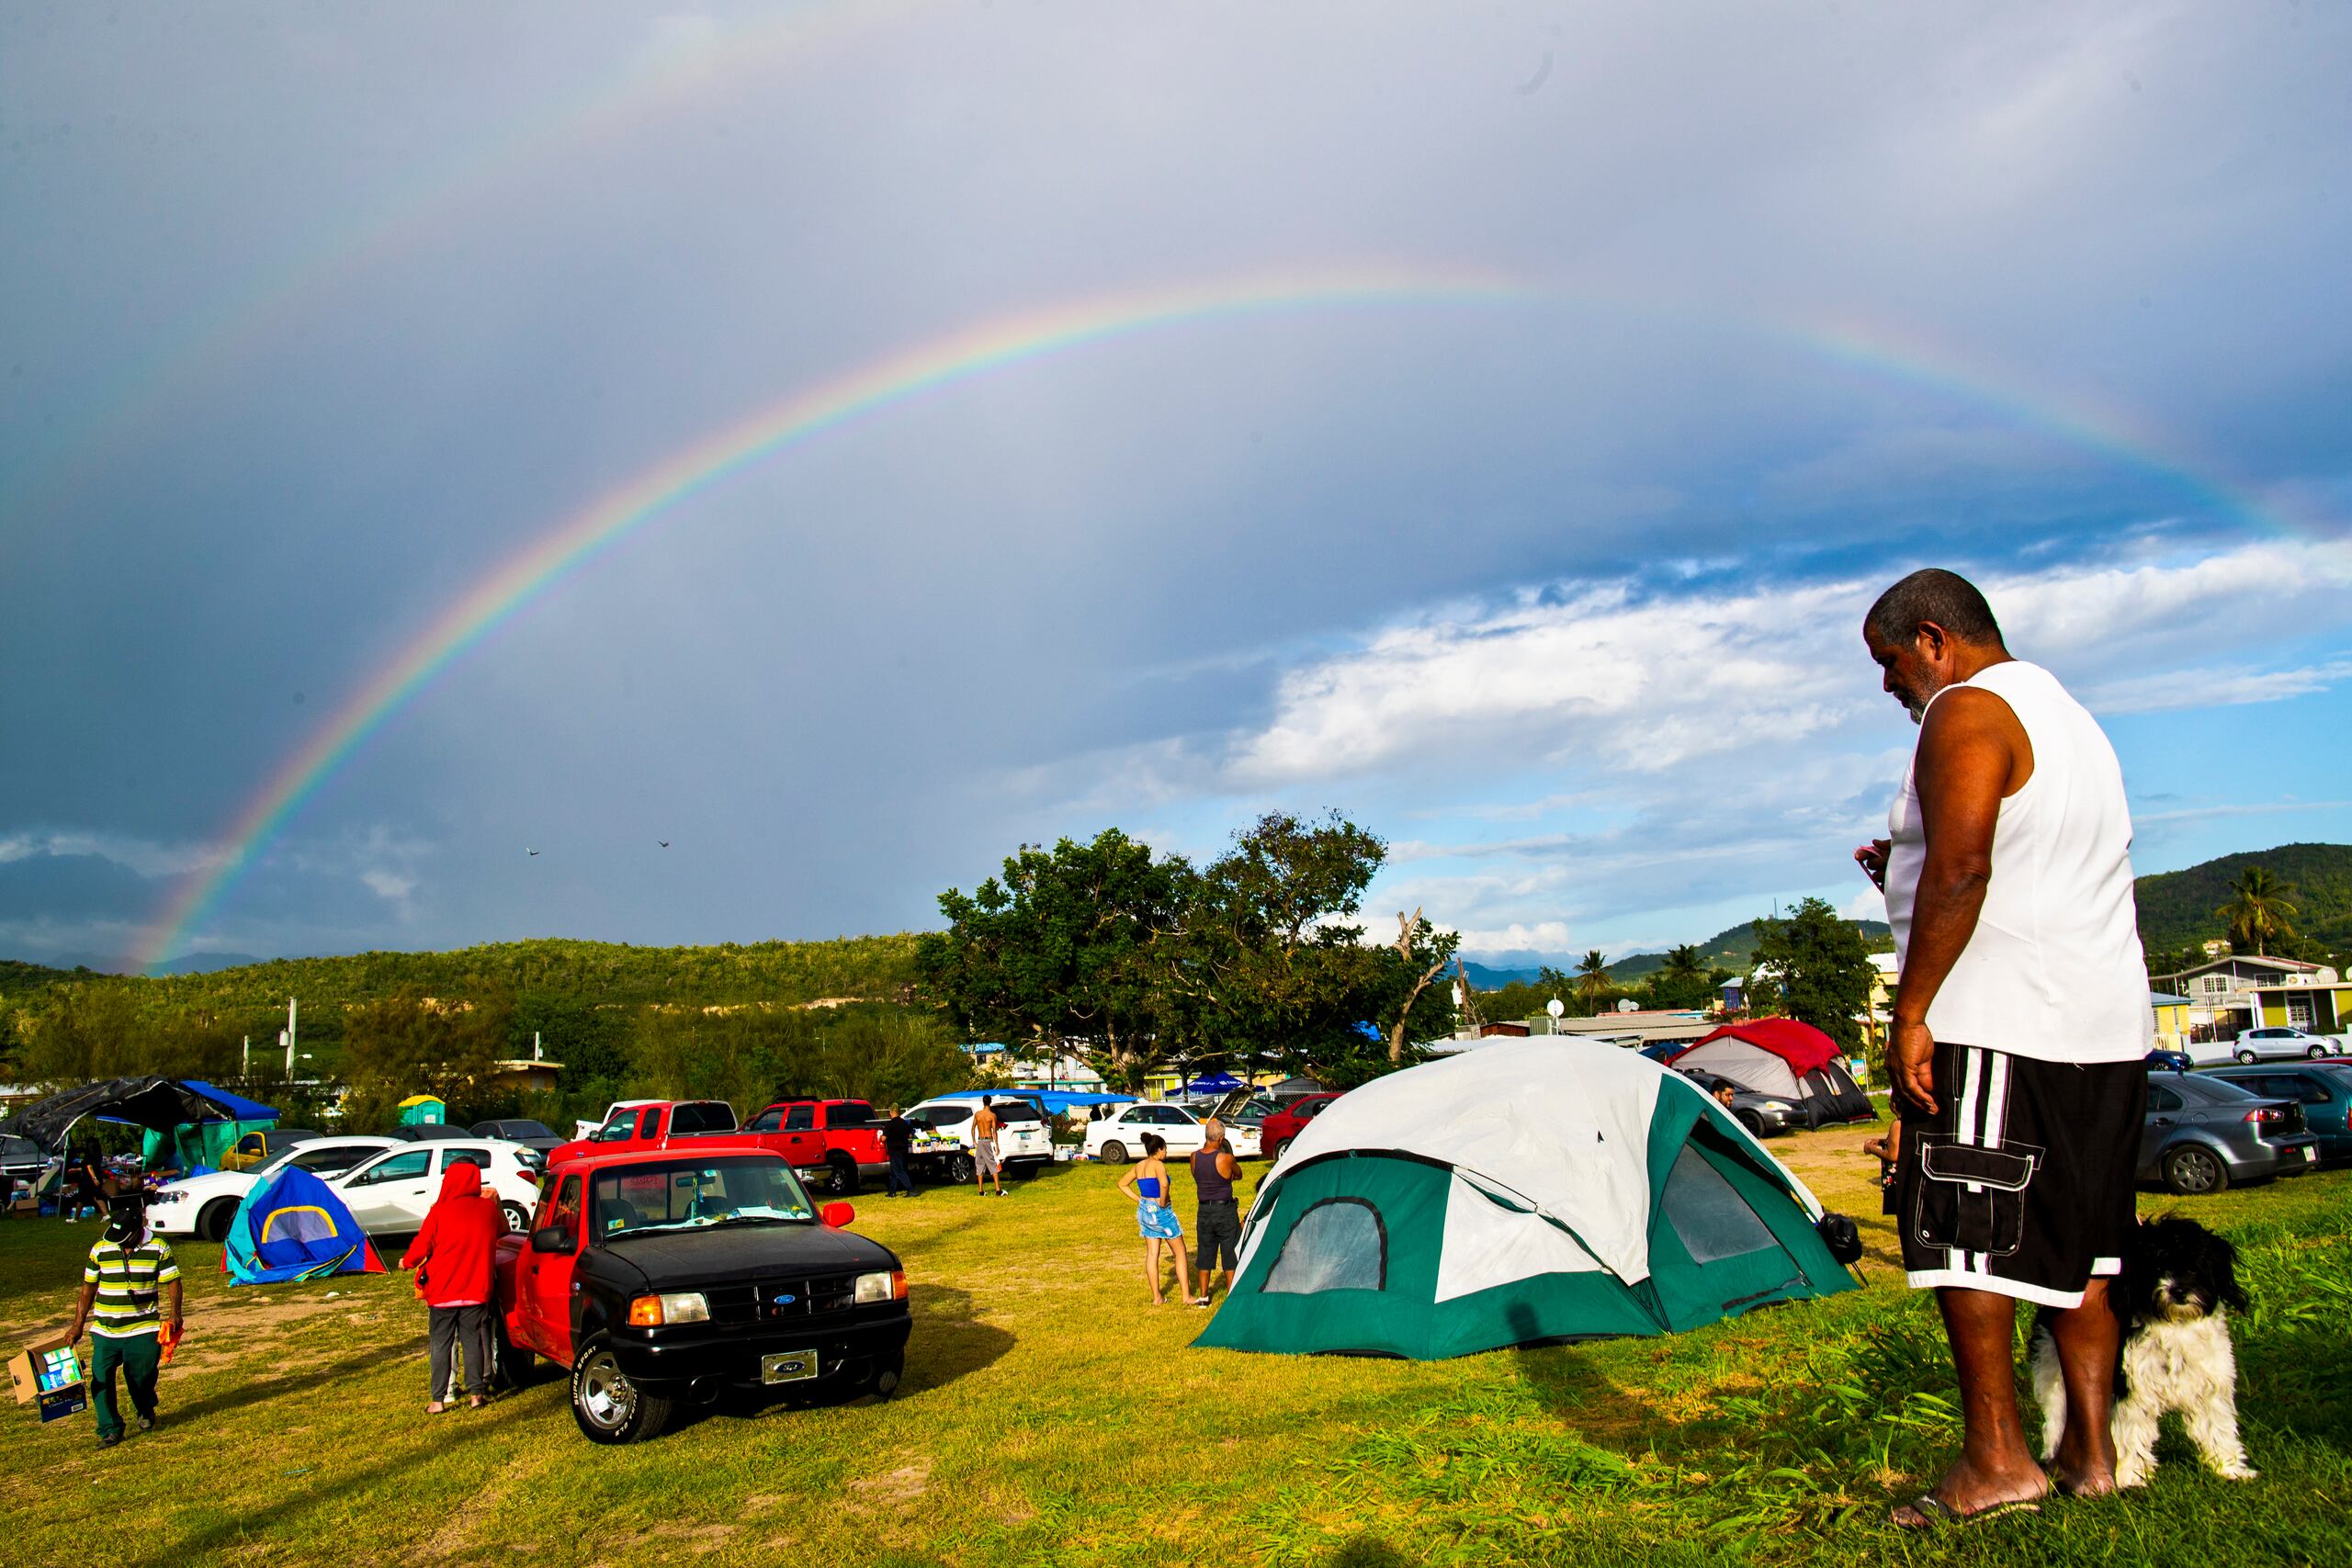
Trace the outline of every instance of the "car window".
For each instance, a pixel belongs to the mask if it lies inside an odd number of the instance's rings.
[[[2148,1091],[2148,1106],[2151,1111],[2179,1111],[2184,1103],[2180,1096],[2170,1089],[2160,1086],[2151,1085]]]
[[[281,1168],[289,1165],[321,1175],[345,1171],[381,1152],[369,1146],[333,1146],[322,1148],[299,1147],[272,1168]]]
[[[511,1138],[547,1138],[554,1136],[550,1129],[536,1121],[522,1120],[506,1123],[504,1135]]]
[[[908,1120],[939,1128],[958,1126],[969,1122],[974,1112],[970,1106],[951,1104],[922,1108],[910,1114]]]
[[[637,1135],[639,1139],[650,1140],[658,1138],[661,1134],[662,1123],[662,1107],[648,1107],[639,1114]]]
[[[678,1105],[673,1111],[671,1121],[672,1135],[735,1131],[735,1120],[730,1107],[719,1102],[703,1102]]]
[[[684,1163],[628,1167],[593,1174],[589,1192],[591,1227],[599,1240],[611,1240],[636,1231],[698,1228],[730,1222],[812,1221],[815,1209],[789,1168],[775,1157],[720,1156]]]
[[[779,1129],[783,1114],[780,1109],[772,1108],[762,1111],[745,1125],[744,1131],[759,1133],[774,1132]]]
[[[441,1151],[439,1169],[445,1173],[458,1164],[469,1164],[487,1173],[492,1168],[490,1149],[478,1146],[445,1146]]]
[[[783,1131],[798,1132],[814,1130],[814,1105],[803,1103],[787,1108],[783,1124]]]
[[[832,1128],[854,1127],[871,1124],[877,1120],[871,1105],[867,1102],[847,1101],[826,1108],[826,1125]]]
[[[1166,1125],[1183,1126],[1196,1125],[1198,1120],[1193,1112],[1178,1107],[1162,1107],[1161,1123]]]
[[[594,1134],[593,1142],[627,1142],[634,1134],[638,1114],[632,1111],[616,1115]]]
[[[348,1184],[355,1187],[426,1177],[431,1167],[432,1150],[419,1149],[390,1155],[350,1178]]]
[[[1303,1119],[1311,1119],[1320,1114],[1333,1101],[1327,1100],[1318,1100],[1308,1103],[1299,1109],[1298,1113]]]
[[[540,1222],[542,1226],[561,1226],[571,1230],[575,1237],[579,1235],[582,1192],[582,1179],[576,1173],[563,1179]]]

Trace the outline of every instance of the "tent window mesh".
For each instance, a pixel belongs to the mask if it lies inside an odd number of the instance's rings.
[[[1385,1229],[1375,1209],[1357,1199],[1332,1199],[1311,1207],[1293,1227],[1261,1289],[1269,1293],[1313,1293],[1335,1290],[1384,1291],[1385,1271]]]
[[[1775,1247],[1775,1237],[1724,1175],[1709,1163],[1694,1145],[1686,1144],[1678,1155],[1665,1188],[1663,1201],[1666,1216],[1693,1260],[1701,1265]]]

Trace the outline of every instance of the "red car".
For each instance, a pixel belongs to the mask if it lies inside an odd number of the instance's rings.
[[[1268,1158],[1279,1162],[1291,1143],[1311,1120],[1319,1114],[1340,1096],[1335,1092],[1324,1092],[1303,1096],[1291,1101],[1284,1109],[1267,1116],[1261,1125],[1261,1147]]]

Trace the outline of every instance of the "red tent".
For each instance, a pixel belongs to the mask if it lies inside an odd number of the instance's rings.
[[[1781,1057],[1798,1078],[1840,1058],[1841,1053],[1832,1038],[1813,1026],[1788,1018],[1768,1017],[1724,1025],[1663,1060],[1669,1066],[1687,1052],[1722,1038],[1735,1038]]]

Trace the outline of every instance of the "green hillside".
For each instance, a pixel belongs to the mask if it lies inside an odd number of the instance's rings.
[[[1752,919],[1720,932],[1700,944],[1702,958],[1708,965],[1745,974],[1751,965],[1756,937],[1756,928]],[[1644,953],[1627,955],[1608,966],[1611,978],[1623,982],[1634,981],[1664,966],[1665,953]],[[1851,921],[1869,945],[1891,940],[1891,928],[1880,920]]]
[[[2295,890],[2290,897],[2299,911],[2293,923],[2298,932],[2333,953],[2352,949],[2352,845],[2308,843],[2230,854],[2183,870],[2139,877],[2135,885],[2140,933],[2150,953],[2167,953],[2226,935],[2224,923],[2214,912],[2231,897],[2230,885],[2247,866],[2261,865]]]
[[[136,980],[142,997],[176,1009],[237,1010],[300,997],[305,1005],[363,1002],[415,989],[441,998],[462,998],[488,989],[562,995],[605,1006],[687,1001],[708,1007],[752,1002],[803,1003],[829,997],[897,1000],[914,981],[912,934],[816,941],[653,948],[556,938],[498,943],[444,952],[373,952],[345,956],[276,960],[209,972]]]

